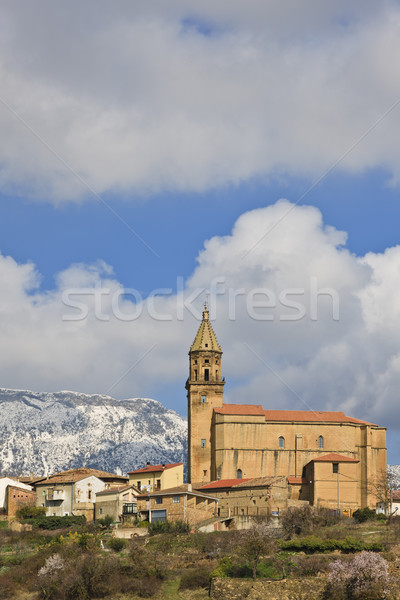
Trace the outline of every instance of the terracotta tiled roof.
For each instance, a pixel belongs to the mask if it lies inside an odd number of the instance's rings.
[[[179,463],[160,464],[158,465],[147,465],[146,467],[136,470],[127,473],[130,475],[131,474],[137,474],[153,472],[162,472],[168,469],[178,466],[183,465],[182,461]]]
[[[307,479],[301,477],[289,476],[287,478],[288,483],[293,485],[300,484],[308,484]]]
[[[374,424],[347,416],[343,411],[308,411],[286,410],[273,410],[265,409],[260,405],[249,405],[241,404],[237,405],[231,404],[225,404],[222,406],[214,409],[214,413],[230,415],[251,415],[264,416],[267,421],[301,422],[342,423],[348,423],[374,425]]]
[[[400,501],[400,490],[393,490],[392,495],[392,500],[396,501]]]
[[[220,407],[214,408],[214,412],[216,413],[230,415],[251,415],[264,416],[265,411],[261,405],[256,405],[234,404],[225,404]]]
[[[176,495],[187,494],[207,498],[211,497],[197,490],[190,489],[190,484],[181,484],[183,485],[161,490],[157,490],[148,494],[149,497],[158,496]]]
[[[325,422],[366,424],[373,425],[373,424],[350,417],[341,411],[299,411],[277,410],[265,410],[264,412],[267,421],[282,421]]]
[[[219,480],[209,483],[197,488],[199,490],[203,490],[223,488],[228,488],[233,487],[244,482],[247,482],[251,480],[249,479],[222,479],[224,480]]]
[[[312,459],[313,462],[350,462],[357,463],[360,461],[359,460],[346,456],[335,453],[330,453],[325,455]]]
[[[34,485],[44,485],[66,483],[73,483],[79,481],[88,477],[93,476],[103,480],[112,479],[120,481],[122,484],[127,482],[129,478],[99,470],[83,467],[84,468],[72,469],[55,474],[50,476],[46,479],[41,480]]]
[[[96,492],[96,496],[99,495],[104,495],[116,493],[121,493],[126,491],[130,489],[136,489],[131,485],[120,487],[122,486],[112,486],[111,488],[103,490],[99,492]]]

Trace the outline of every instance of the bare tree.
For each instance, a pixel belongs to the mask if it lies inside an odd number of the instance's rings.
[[[273,553],[276,546],[276,532],[265,524],[255,523],[252,528],[243,532],[239,552],[247,558],[251,566],[253,579],[257,579],[257,568],[262,558]]]
[[[377,474],[375,478],[370,481],[368,485],[368,492],[374,495],[378,504],[382,507],[390,519],[394,514],[392,505],[393,499],[393,492],[396,487],[396,479],[394,474],[388,471],[384,470]]]

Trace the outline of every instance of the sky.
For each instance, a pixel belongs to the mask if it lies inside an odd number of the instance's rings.
[[[388,427],[388,461],[400,465],[400,144],[400,3],[393,0],[355,2],[231,0],[194,2],[185,0],[56,2],[47,0],[13,2],[6,0],[0,6],[0,387],[41,391],[72,390],[124,398],[150,397],[186,416],[187,353],[200,323],[202,306],[208,299],[213,326],[224,353],[225,401],[301,410],[342,410],[352,416]]]

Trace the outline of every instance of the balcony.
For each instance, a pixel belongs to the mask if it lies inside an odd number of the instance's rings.
[[[45,494],[46,501],[53,501],[51,502],[58,501],[62,502],[65,498],[65,494],[63,489],[47,489],[46,492],[46,496]]]

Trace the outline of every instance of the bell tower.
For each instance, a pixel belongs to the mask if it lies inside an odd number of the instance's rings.
[[[222,352],[209,320],[209,311],[205,305],[200,326],[189,352],[189,377],[186,384],[188,403],[188,479],[190,483],[209,482],[212,478],[212,423],[213,409],[223,405],[223,387],[225,383],[221,376],[221,362]]]

